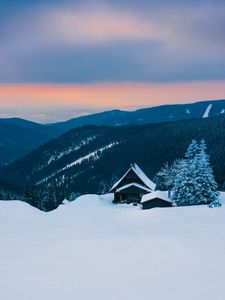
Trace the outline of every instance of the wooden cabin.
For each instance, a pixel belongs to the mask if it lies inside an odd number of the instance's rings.
[[[140,203],[142,198],[142,196],[155,190],[155,185],[138,166],[137,164],[131,164],[129,170],[115,183],[111,189],[111,192],[115,193],[114,194],[114,203]]]
[[[150,193],[143,195],[141,200],[142,208],[145,209],[150,209],[156,207],[170,207],[172,206],[172,202],[168,195],[168,192],[166,191],[161,191],[157,190],[159,191],[154,191]]]

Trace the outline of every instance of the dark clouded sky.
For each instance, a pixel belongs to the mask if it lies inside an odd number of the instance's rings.
[[[12,107],[37,107],[44,112],[46,107],[77,107],[77,112],[92,111],[116,107],[145,106],[171,102],[180,102],[206,99],[225,98],[225,1],[213,1],[161,0],[155,1],[133,0],[86,1],[58,0],[1,0],[0,5],[0,102],[3,115],[12,114]],[[36,114],[44,118],[42,113]]]

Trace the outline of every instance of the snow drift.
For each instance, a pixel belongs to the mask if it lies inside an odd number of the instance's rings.
[[[143,211],[136,207],[129,205],[111,205],[112,195],[101,196],[91,195],[86,195],[67,205],[61,206],[56,210],[49,213],[44,213],[22,202],[0,201],[0,236],[1,240],[0,255],[0,284],[1,298],[5,300],[59,300],[64,299],[94,300],[137,299],[174,300],[225,299],[224,279],[225,275],[225,207],[210,209],[206,206],[167,208],[160,208]]]

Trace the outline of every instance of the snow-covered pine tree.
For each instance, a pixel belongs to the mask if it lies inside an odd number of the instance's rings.
[[[185,156],[186,159],[189,160],[190,163],[192,159],[193,160],[199,152],[200,150],[200,148],[196,140],[194,138],[191,143],[187,149]]]
[[[180,167],[177,174],[172,192],[172,197],[173,205],[175,206],[179,206],[194,205],[195,203],[195,163],[189,161],[189,160],[186,159],[181,162]]]
[[[206,152],[206,144],[204,140],[202,140],[199,147],[200,151],[197,155],[197,160],[196,158],[197,163],[196,170],[196,200],[197,204],[207,204],[213,202],[215,202],[218,198],[218,187],[216,182],[214,178],[213,172],[209,161],[209,156]]]
[[[218,198],[217,185],[214,178],[212,170],[209,163],[209,157],[206,153],[206,145],[203,140],[199,146],[194,139],[187,150],[185,155],[185,159],[182,163],[178,172],[176,176],[175,181],[174,187],[172,193],[172,198],[174,205],[180,206],[183,205],[195,205],[213,202]]]
[[[168,163],[168,162],[165,164],[157,174],[156,176],[157,188],[161,189],[162,190],[168,190],[168,191],[170,195],[170,191],[173,189],[175,181],[176,176],[180,168],[180,165],[182,161],[180,159],[176,159],[170,166]]]
[[[77,198],[82,194],[79,193],[74,192],[70,193],[70,194],[68,198],[69,201],[73,201],[77,199],[75,198]]]
[[[185,158],[180,165],[180,166],[177,171],[174,182],[174,186],[172,192],[172,196],[173,204],[177,206],[194,205],[196,200],[195,200],[196,178],[196,165],[197,165],[196,161],[197,155],[199,152],[199,146],[195,140],[192,140],[192,141],[187,150],[185,156]]]
[[[57,193],[54,189],[50,188],[42,193],[42,192],[39,194],[40,202],[39,208],[42,210],[47,212],[55,209],[61,204],[65,197],[59,192],[59,196],[57,198]]]

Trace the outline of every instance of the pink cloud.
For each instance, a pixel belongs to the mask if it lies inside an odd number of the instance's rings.
[[[15,42],[25,42],[29,40],[28,48],[42,44],[47,46],[50,43],[59,43],[71,45],[101,44],[121,40],[157,40],[172,48],[187,48],[191,42],[199,46],[208,45],[209,40],[213,40],[213,32],[214,28],[210,28],[211,32],[209,35],[203,31],[197,28],[207,28],[208,24],[208,20],[212,18],[222,20],[224,17],[224,5],[220,7],[216,6],[208,7],[197,6],[193,7],[185,6],[181,9],[177,10],[173,7],[164,9],[162,8],[155,10],[142,13],[127,9],[123,9],[110,6],[105,6],[101,4],[93,6],[89,5],[69,6],[63,6],[52,8],[45,7],[32,12],[25,18],[19,17],[7,25],[8,29],[8,34],[14,36]],[[223,39],[221,41],[214,39],[214,44],[209,47],[214,47],[223,44]]]
[[[198,82],[174,83],[144,83],[140,84],[136,83],[110,83],[62,85],[26,84],[20,85],[0,85],[0,106],[26,106],[30,107],[34,106],[45,107],[50,106],[55,107],[60,106],[64,107],[69,106],[76,106],[103,109],[131,107],[136,107],[158,105],[162,104],[191,102],[199,100],[216,99],[225,99],[225,81],[200,81]]]
[[[136,40],[155,38],[156,33],[150,21],[151,20],[143,19],[139,16],[131,12],[122,11],[110,8],[100,8],[90,9],[86,8],[72,9],[70,8],[61,10],[60,8],[52,11],[45,11],[41,18],[42,20],[39,25],[43,30],[39,29],[39,32],[42,32],[42,38],[51,40],[57,42],[61,42],[78,45],[81,44],[99,44],[121,40]]]

